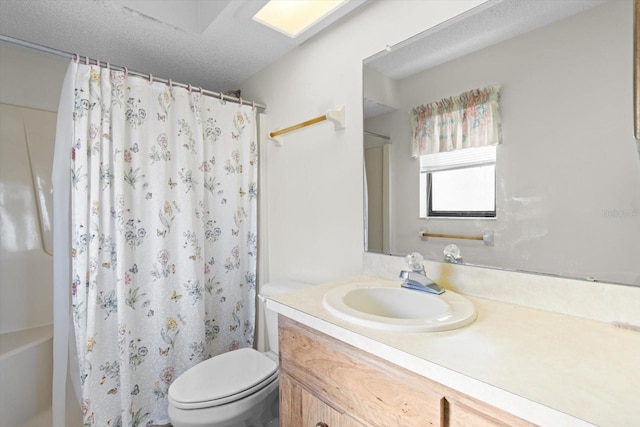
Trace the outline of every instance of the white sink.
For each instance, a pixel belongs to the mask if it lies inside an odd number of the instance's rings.
[[[476,310],[472,303],[464,297],[448,290],[442,294],[438,295],[402,288],[368,283],[364,283],[339,286],[328,291],[323,298],[323,307],[337,317],[355,324],[381,330],[409,332],[444,331],[463,327],[474,321],[476,317]]]

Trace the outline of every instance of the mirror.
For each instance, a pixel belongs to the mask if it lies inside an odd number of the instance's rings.
[[[634,137],[633,86],[633,0],[615,1],[491,0],[470,11],[363,61],[364,88],[365,208],[366,250],[400,256],[416,251],[433,260],[443,260],[443,248],[452,242],[459,246],[465,264],[640,286],[640,164]],[[496,219],[419,218],[419,160],[410,158],[410,108],[494,84],[502,85],[501,99],[503,142],[496,150]],[[492,235],[494,243],[456,238],[422,237],[421,232],[460,236]]]

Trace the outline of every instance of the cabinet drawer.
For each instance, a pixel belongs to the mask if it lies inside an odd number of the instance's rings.
[[[444,402],[443,395],[434,388],[429,380],[335,339],[301,325],[285,317],[279,316],[279,342],[281,371],[294,379],[315,396],[339,412],[348,414],[362,424],[373,427],[406,426],[441,426],[441,415]]]
[[[535,427],[535,425],[523,420],[495,407],[482,403],[463,394],[452,391],[448,392],[445,390],[446,395],[443,407],[443,427],[466,427],[470,426],[477,427]]]

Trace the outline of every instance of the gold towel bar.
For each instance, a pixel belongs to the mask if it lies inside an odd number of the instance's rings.
[[[481,236],[475,236],[465,235],[451,234],[431,233],[423,229],[420,233],[420,238],[430,238],[428,237],[437,238],[462,239],[467,240],[483,241],[486,246],[494,246],[494,232],[490,230],[484,230]]]
[[[317,117],[289,127],[268,133],[270,138],[274,138],[289,132],[303,128],[317,123],[327,120],[326,115],[322,115]]]
[[[481,241],[484,240],[484,236],[472,236],[460,235],[446,234],[442,234],[423,232],[421,237],[426,237],[447,238],[458,239],[473,240],[477,240]]]
[[[286,128],[270,132],[267,136],[276,142],[276,145],[281,146],[282,144],[282,135],[326,120],[333,122],[336,131],[341,130],[345,128],[345,110],[343,105],[327,111],[324,115],[316,117],[306,121],[290,126]]]

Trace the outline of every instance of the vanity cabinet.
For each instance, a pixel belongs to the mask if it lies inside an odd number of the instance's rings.
[[[455,427],[470,426],[476,427],[491,426],[534,426],[529,423],[502,410],[485,404],[472,398],[303,325],[281,315],[279,319],[280,388],[280,422],[282,427],[403,427],[426,426]]]

